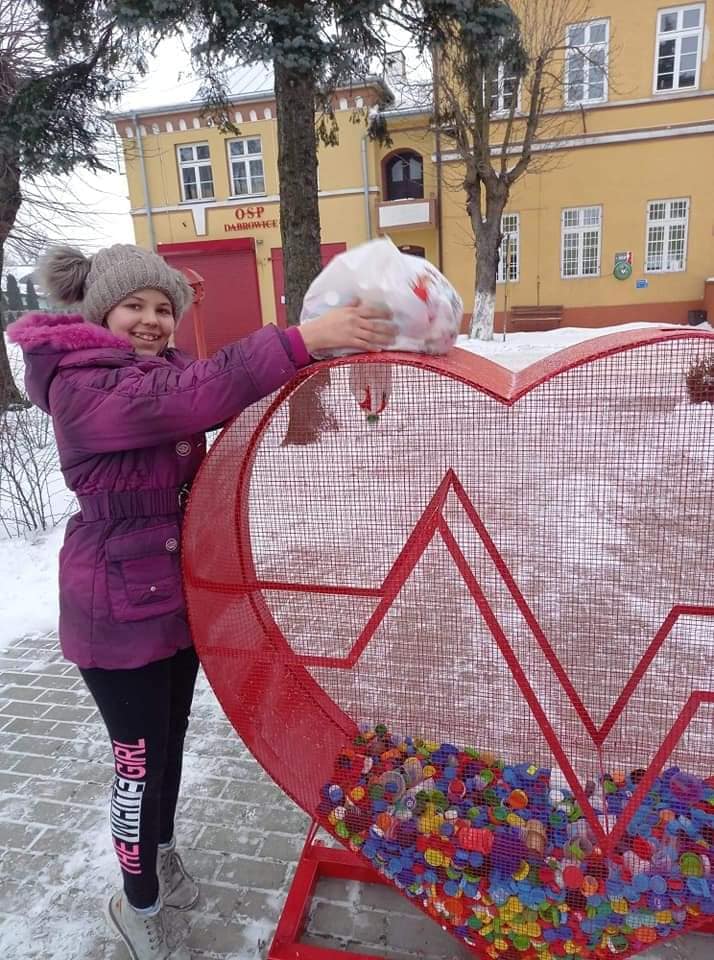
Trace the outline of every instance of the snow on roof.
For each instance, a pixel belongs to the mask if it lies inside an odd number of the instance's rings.
[[[233,102],[261,100],[274,97],[274,77],[272,67],[261,62],[243,65],[238,65],[226,72],[226,87],[229,92],[229,100]],[[190,109],[196,110],[204,100],[200,93],[203,83],[196,78],[196,90],[190,101],[164,104],[124,110],[107,115],[114,121],[131,119],[135,117],[140,117],[164,115]],[[378,86],[382,88],[390,102],[394,92],[384,76],[370,75],[339,86],[338,89],[348,89],[352,86]]]
[[[243,95],[255,95],[262,92],[269,96],[273,96],[274,86],[274,73],[271,65],[260,63],[237,65],[228,72],[225,79],[226,87],[230,92],[232,96],[239,97]],[[200,82],[192,99],[199,102],[203,99],[199,94],[202,86]]]

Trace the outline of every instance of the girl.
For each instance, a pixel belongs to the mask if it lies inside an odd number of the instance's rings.
[[[174,840],[174,817],[180,781],[183,749],[198,665],[187,623],[179,565],[182,511],[188,489],[205,454],[204,432],[284,385],[316,353],[336,349],[379,350],[394,340],[390,322],[379,312],[357,305],[334,309],[300,327],[281,331],[271,325],[218,351],[210,360],[194,361],[168,345],[176,325],[192,299],[188,282],[159,256],[135,246],[115,245],[87,258],[74,248],[60,247],[48,253],[39,267],[43,288],[57,303],[79,305],[79,315],[30,314],[10,326],[9,335],[25,354],[27,392],[31,400],[52,415],[62,471],[67,485],[77,496],[80,510],[69,522],[60,559],[60,640],[65,657],[77,664],[106,724],[113,750],[115,774],[110,807],[111,834],[123,876],[123,889],[108,902],[108,919],[127,945],[132,960],[190,960],[186,947],[173,947],[167,936],[164,907],[190,908],[199,897],[198,887],[184,868]]]

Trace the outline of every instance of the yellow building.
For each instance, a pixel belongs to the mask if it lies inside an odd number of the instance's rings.
[[[537,144],[534,166],[515,184],[502,225],[509,244],[509,263],[501,262],[496,316],[502,323],[505,309],[554,306],[564,325],[599,325],[634,320],[695,322],[704,310],[714,317],[714,232],[714,59],[709,46],[714,18],[711,2],[664,6],[654,0],[625,4],[607,0],[592,0],[587,22],[568,25],[563,42],[577,47],[562,65],[561,95],[549,107],[559,132]],[[231,106],[241,136],[223,135],[206,121],[195,102],[114,117],[124,148],[136,242],[156,248],[177,265],[192,267],[205,278],[209,348],[268,322],[283,322],[275,105],[271,89],[237,96]],[[458,187],[460,161],[444,136],[436,138],[426,109],[395,108],[386,112],[393,142],[389,150],[366,138],[364,126],[350,121],[354,108],[374,104],[382,83],[378,80],[335,93],[340,146],[320,149],[319,183],[323,257],[384,233],[402,248],[426,255],[455,283],[469,312],[473,303],[474,249],[463,193]],[[494,114],[509,108],[512,88],[504,77],[493,97]]]

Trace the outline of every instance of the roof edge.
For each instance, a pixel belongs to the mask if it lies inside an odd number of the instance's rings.
[[[125,110],[120,112],[106,114],[109,120],[115,121],[171,114],[192,110],[198,110],[205,106],[206,101],[201,99],[195,99],[178,103],[145,108]],[[341,85],[335,88],[334,93],[361,88],[374,88],[387,95],[391,102],[394,102],[394,94],[383,78],[370,75],[363,80]],[[275,98],[274,87],[232,95],[227,98],[227,102],[232,105],[255,102]]]

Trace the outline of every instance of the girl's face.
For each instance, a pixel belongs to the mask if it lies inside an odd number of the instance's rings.
[[[129,341],[137,354],[141,356],[156,356],[165,348],[175,328],[172,304],[163,292],[153,289],[141,289],[131,294],[114,307],[107,315],[105,323],[110,332]]]

